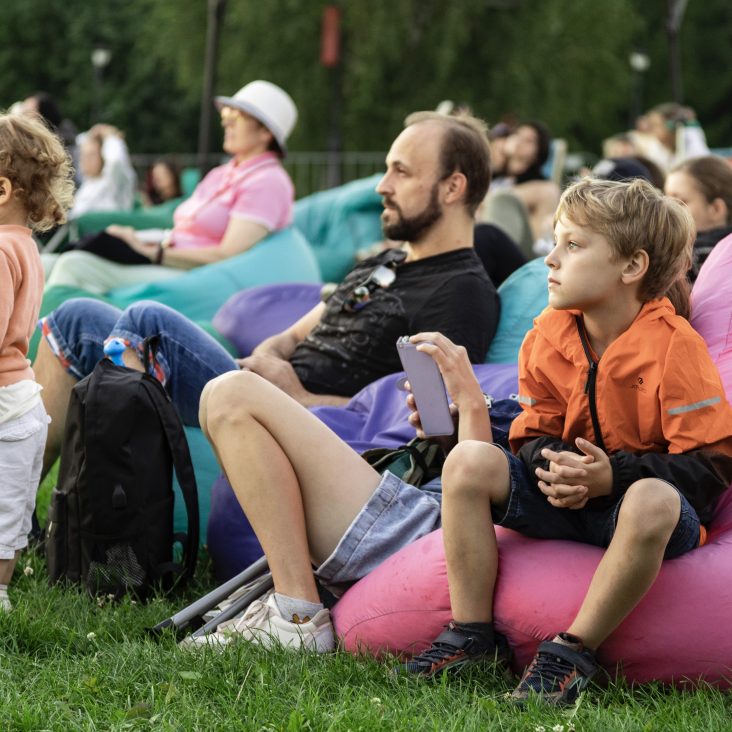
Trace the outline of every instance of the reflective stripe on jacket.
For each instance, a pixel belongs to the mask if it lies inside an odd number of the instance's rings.
[[[623,492],[634,479],[655,475],[671,482],[688,497],[702,518],[711,511],[714,501],[732,478],[732,413],[718,373],[702,339],[686,320],[677,315],[666,297],[646,303],[630,327],[609,345],[598,362],[595,387],[597,418],[606,452],[613,457],[614,493]],[[581,436],[598,445],[592,423],[587,388],[589,365],[572,312],[547,309],[540,315],[524,341],[519,358],[519,398],[524,411],[514,420],[510,433],[511,448],[515,452],[535,438],[555,438],[574,451],[574,440]],[[698,468],[712,482],[703,486],[691,486]],[[692,460],[673,461],[663,457],[690,453]],[[639,463],[639,457],[651,453],[660,458]]]

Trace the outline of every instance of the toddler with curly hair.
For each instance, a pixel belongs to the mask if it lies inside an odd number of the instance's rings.
[[[0,118],[0,612],[12,609],[7,590],[20,550],[26,547],[41,469],[48,419],[40,397],[41,386],[36,383],[27,355],[29,343],[38,319],[44,284],[44,273],[32,231],[46,231],[64,222],[73,198],[73,183],[71,162],[61,142],[39,119],[3,114]]]

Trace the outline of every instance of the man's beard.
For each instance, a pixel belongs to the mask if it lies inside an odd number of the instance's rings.
[[[389,224],[384,220],[384,214],[382,214],[382,227],[384,235],[389,239],[400,241],[407,241],[411,243],[418,243],[424,234],[442,217],[443,213],[438,200],[438,186],[436,183],[431,191],[429,204],[419,213],[409,218],[403,216],[399,206],[387,198],[386,201],[398,217],[397,221]]]

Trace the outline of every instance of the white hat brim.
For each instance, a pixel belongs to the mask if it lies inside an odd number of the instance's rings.
[[[274,137],[284,156],[287,151],[287,145],[280,131],[277,130],[271,119],[258,108],[245,102],[236,99],[232,97],[217,96],[214,100],[214,104],[219,110],[223,107],[229,107],[243,111],[256,119],[266,127]]]

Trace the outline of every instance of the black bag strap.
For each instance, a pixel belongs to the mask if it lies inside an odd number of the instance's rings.
[[[184,500],[187,517],[187,541],[184,545],[184,573],[186,577],[192,577],[196,567],[200,535],[199,526],[200,522],[197,486],[188,444],[179,418],[167,394],[160,383],[152,376],[145,374],[143,380],[156,408],[172,457],[173,465]]]

